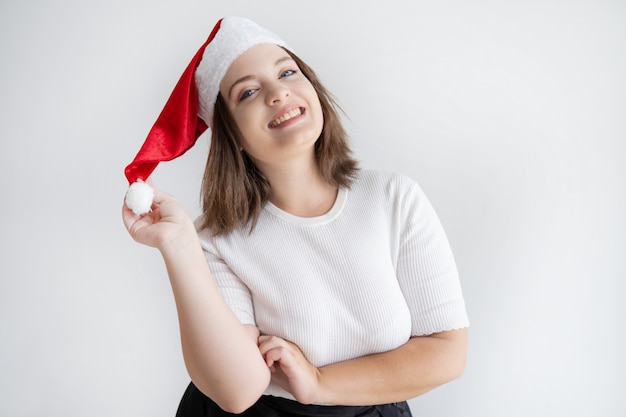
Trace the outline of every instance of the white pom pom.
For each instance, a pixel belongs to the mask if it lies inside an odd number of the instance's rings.
[[[141,215],[150,212],[154,196],[154,191],[151,186],[142,181],[138,181],[131,184],[126,195],[125,202],[126,206],[133,211],[134,215]]]

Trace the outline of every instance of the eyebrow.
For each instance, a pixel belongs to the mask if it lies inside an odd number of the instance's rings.
[[[228,93],[228,97],[231,97],[232,93],[233,90],[236,85],[242,82],[250,80],[255,78],[255,76],[253,75],[246,75],[236,80],[231,86]],[[289,60],[293,61],[292,57],[288,55],[287,55],[278,59],[274,64],[274,66],[277,66],[283,62]]]

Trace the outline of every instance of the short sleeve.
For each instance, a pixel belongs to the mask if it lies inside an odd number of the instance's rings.
[[[411,332],[412,336],[426,335],[438,332],[463,328],[469,326],[459,275],[449,242],[442,225],[431,204],[417,183],[410,181],[405,187],[398,199],[399,236],[397,266],[396,272],[399,283],[410,310],[412,326]]]
[[[251,294],[249,289],[216,252],[212,246],[208,241],[203,239],[201,234],[201,243],[213,278],[227,304],[242,324],[250,324],[256,326],[252,299]]]

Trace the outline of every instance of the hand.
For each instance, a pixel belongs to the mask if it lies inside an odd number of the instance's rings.
[[[154,198],[152,207],[152,211],[141,216],[136,215],[123,203],[122,214],[123,221],[129,233],[135,241],[143,244],[161,249],[164,246],[184,237],[195,236],[195,231],[193,224],[186,211],[176,198],[154,187]]]
[[[315,402],[316,393],[319,383],[319,370],[309,363],[300,349],[294,344],[281,338],[274,336],[259,336],[259,349],[265,360],[265,361],[271,372],[271,378],[275,383],[292,394],[299,403],[308,404]]]

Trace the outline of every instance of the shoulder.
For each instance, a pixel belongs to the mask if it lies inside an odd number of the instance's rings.
[[[382,192],[387,198],[402,196],[416,191],[421,192],[420,187],[414,179],[405,174],[399,172],[367,169],[361,169],[352,187],[355,192],[375,193]]]
[[[358,173],[356,182],[362,182],[372,184],[393,184],[408,185],[416,183],[414,179],[403,173],[398,172],[373,169],[361,169]]]
[[[201,246],[205,252],[216,253],[216,239],[210,232],[208,228],[203,228],[203,215],[199,215],[194,221],[194,225],[200,241]]]
[[[369,170],[363,170],[355,183],[352,200],[371,209],[378,207],[387,215],[403,224],[419,221],[427,222],[436,218],[436,214],[427,196],[417,181],[405,174],[391,171]]]

